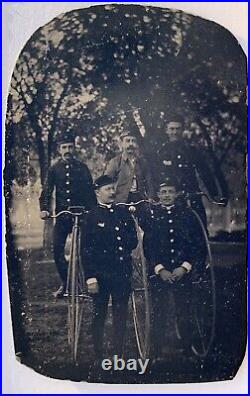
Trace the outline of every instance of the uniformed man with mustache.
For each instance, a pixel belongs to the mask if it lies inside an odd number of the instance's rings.
[[[218,186],[220,186],[221,191],[220,193],[226,198],[228,197],[228,193],[224,179],[222,174],[215,174],[209,165],[202,149],[187,144],[183,137],[183,127],[184,123],[182,118],[179,114],[175,114],[169,117],[165,131],[166,141],[162,144],[157,153],[156,166],[157,175],[159,175],[161,180],[165,177],[170,177],[174,176],[178,181],[180,188],[183,192],[193,194],[190,200],[193,209],[195,209],[201,218],[206,228],[207,226],[207,221],[205,209],[202,200],[201,196],[194,194],[200,191],[200,179],[201,179],[210,196],[216,201],[218,201],[219,191]]]
[[[89,293],[93,296],[94,308],[93,323],[92,327],[93,331],[93,339],[95,354],[97,359],[103,358],[103,342],[105,321],[110,295],[112,298],[113,323],[114,335],[113,339],[114,345],[114,354],[121,356],[123,352],[129,296],[131,292],[132,260],[131,255],[132,250],[136,248],[137,244],[137,236],[134,221],[127,207],[123,207],[115,204],[115,186],[113,181],[108,175],[103,175],[96,180],[94,184],[98,203],[88,214],[86,220],[83,243],[83,254],[85,277],[87,284]]]
[[[75,158],[75,145],[74,138],[69,135],[63,135],[58,138],[58,149],[60,157],[56,163],[49,168],[47,178],[44,184],[40,197],[40,218],[45,220],[50,216],[52,194],[55,190],[55,199],[56,203],[55,212],[57,213],[64,210],[71,206],[83,206],[87,209],[91,209],[96,203],[96,199],[93,186],[93,182],[88,166]],[[61,280],[61,284],[58,290],[54,293],[54,297],[58,298],[63,296],[66,288],[68,264],[65,258],[64,250],[67,237],[72,231],[73,222],[71,216],[64,215],[56,219],[53,235],[53,247],[55,263]]]

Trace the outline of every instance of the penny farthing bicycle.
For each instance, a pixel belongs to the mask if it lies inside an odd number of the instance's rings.
[[[143,203],[147,203],[150,204],[150,201],[145,200],[141,200],[134,203],[119,203],[116,205],[126,206],[130,208],[130,211],[134,220],[137,233],[138,241],[137,247],[133,252],[133,265],[132,288],[131,301],[132,305],[133,321],[138,352],[141,358],[145,359],[149,356],[150,350],[150,324],[151,320],[150,299],[150,295],[148,281],[148,276],[147,263],[143,251],[143,232],[139,225],[137,218],[133,213],[136,207]]]
[[[71,216],[73,220],[73,224],[71,242],[66,290],[63,296],[67,298],[68,308],[68,316],[67,320],[68,328],[68,341],[71,351],[71,356],[74,363],[78,362],[77,361],[78,344],[81,327],[83,312],[84,300],[89,299],[89,297],[86,292],[84,273],[81,256],[81,233],[80,220],[87,212],[84,207],[78,206],[71,206],[66,210],[62,211],[55,215],[49,217],[56,218],[63,216]]]
[[[193,330],[192,349],[194,355],[201,358],[205,358],[210,350],[214,337],[215,329],[216,299],[215,280],[213,260],[207,232],[199,215],[191,206],[190,201],[191,197],[187,193],[185,196],[188,205],[198,222],[203,236],[207,251],[206,258],[201,264],[201,269],[198,277],[192,281],[192,309],[194,332]],[[151,323],[151,311],[150,292],[147,265],[143,252],[143,232],[139,225],[135,215],[133,215],[139,240],[137,248],[133,256],[132,302],[133,319],[137,346],[139,355],[143,359],[150,357],[151,345],[150,335]],[[205,196],[211,203],[220,206],[225,206],[225,200],[222,198],[220,202],[212,201],[204,192],[199,192],[191,195],[193,199],[195,195]],[[141,201],[129,204],[120,203],[120,205],[135,207],[144,202],[150,205],[160,205],[157,203],[153,203],[146,200]],[[182,336],[179,331],[177,320],[175,322],[175,330],[177,336],[180,340]]]
[[[213,257],[211,252],[211,248],[208,236],[207,231],[198,213],[191,207],[191,200],[198,196],[205,197],[211,204],[224,207],[226,206],[226,199],[223,198],[219,201],[213,201],[208,195],[203,192],[195,192],[197,193],[187,194],[184,195],[188,206],[196,218],[202,232],[206,248],[206,255],[200,264],[198,275],[192,282],[192,308],[193,326],[192,351],[196,356],[202,359],[206,358],[209,352],[214,339],[216,322],[216,297],[215,278]],[[176,324],[176,332],[178,337],[182,338],[178,330],[178,326]]]

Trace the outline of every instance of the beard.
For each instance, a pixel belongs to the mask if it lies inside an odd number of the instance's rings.
[[[126,150],[128,154],[132,154],[130,155],[135,154],[135,148],[131,147],[130,148],[126,148],[128,149]]]

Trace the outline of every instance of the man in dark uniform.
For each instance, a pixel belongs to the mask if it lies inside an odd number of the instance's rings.
[[[155,345],[155,350],[156,356],[160,356],[163,349],[169,347],[166,335],[166,329],[170,306],[170,293],[174,296],[176,308],[176,314],[180,333],[182,337],[185,353],[189,355],[191,351],[191,340],[189,336],[193,330],[192,324],[191,305],[192,285],[191,281],[192,277],[192,273],[195,269],[197,259],[203,254],[206,247],[204,237],[199,223],[191,210],[182,202],[177,197],[178,185],[177,180],[172,177],[166,179],[160,185],[158,194],[159,200],[159,205],[155,206],[151,206],[148,216],[144,215],[140,223],[144,231],[144,253],[149,265],[149,276],[152,296],[153,314],[153,334],[152,339]]]
[[[115,187],[113,181],[110,177],[103,175],[96,180],[95,186],[98,205],[87,214],[85,237],[83,243],[83,252],[85,276],[88,288],[88,292],[93,296],[94,307],[93,328],[93,340],[96,358],[102,358],[103,354],[103,347],[104,327],[110,295],[112,298],[113,321],[114,337],[114,352],[120,356],[123,352],[124,336],[125,336],[128,302],[131,290],[131,282],[132,268],[131,251],[137,247],[137,236],[133,219],[126,207],[119,206],[114,204],[115,194]]]
[[[150,169],[145,159],[139,152],[138,143],[136,137],[128,131],[124,131],[120,136],[121,145],[122,149],[122,153],[111,159],[108,163],[105,170],[105,174],[116,180],[116,193],[115,202],[134,202],[146,197],[153,198],[154,192]]]
[[[40,215],[41,219],[46,220],[50,214],[51,202],[52,195],[54,190],[56,203],[55,212],[57,213],[64,210],[71,206],[83,206],[87,209],[92,208],[96,203],[96,199],[94,191],[92,178],[88,168],[85,164],[75,159],[75,146],[74,139],[70,136],[64,136],[58,141],[58,145],[60,156],[59,160],[49,168],[47,179],[43,187],[40,197]],[[65,258],[64,251],[67,236],[71,233],[73,224],[72,217],[67,215],[63,215],[56,219],[53,236],[54,258],[56,266],[62,282],[60,287],[54,294],[55,297],[62,297],[65,291],[67,280],[67,272],[68,264]]]
[[[166,131],[167,140],[162,146],[158,152],[158,158],[160,162],[158,166],[158,174],[161,180],[165,177],[172,176],[176,177],[180,185],[181,190],[187,193],[195,193],[200,191],[199,182],[197,177],[197,173],[199,175],[210,196],[216,200],[218,200],[218,190],[215,177],[212,173],[204,157],[204,153],[192,146],[188,146],[184,141],[182,137],[183,129],[183,121],[181,117],[176,115],[169,119]],[[207,226],[207,222],[205,209],[200,196],[194,195],[191,199],[191,204],[200,216],[206,228]]]

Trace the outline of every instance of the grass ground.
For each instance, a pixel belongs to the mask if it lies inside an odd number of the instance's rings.
[[[53,261],[41,259],[41,251],[37,250],[23,251],[14,258],[18,262],[20,279],[18,284],[11,289],[18,287],[18,292],[21,298],[20,312],[14,305],[15,316],[23,327],[23,333],[16,327],[16,350],[22,350],[22,362],[40,373],[50,377],[81,381],[117,383],[166,383],[221,380],[233,377],[236,373],[244,353],[245,343],[245,285],[244,252],[242,245],[222,244],[214,244],[213,249],[215,265],[217,303],[216,312],[216,332],[215,341],[206,360],[188,359],[177,353],[169,355],[164,361],[158,362],[150,361],[149,366],[144,375],[127,371],[117,373],[113,371],[106,372],[92,368],[93,360],[93,350],[91,336],[91,327],[92,307],[91,300],[85,303],[82,329],[79,341],[79,357],[78,364],[74,365],[70,357],[70,351],[67,340],[67,299],[56,300],[52,298],[51,294],[58,286],[59,280]],[[131,313],[130,309],[126,346],[127,358],[138,358]],[[112,356],[112,341],[111,316],[110,312],[106,323],[105,346],[107,357]]]

